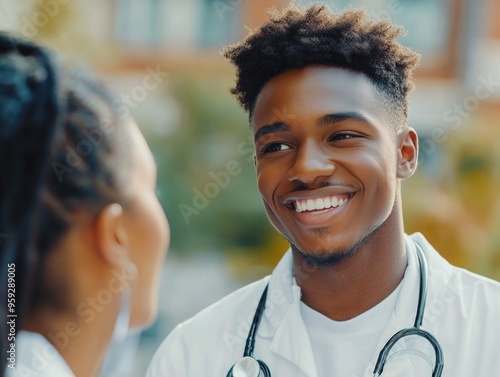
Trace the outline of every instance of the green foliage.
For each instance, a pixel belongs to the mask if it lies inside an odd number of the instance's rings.
[[[255,182],[255,173],[252,160],[253,154],[253,147],[248,126],[248,117],[239,107],[228,91],[232,81],[219,77],[195,77],[175,75],[166,89],[179,105],[180,111],[180,119],[173,132],[158,135],[146,132],[146,136],[157,161],[158,169],[158,192],[170,223],[172,234],[171,246],[174,251],[183,252],[201,250],[226,250],[232,248],[258,247],[266,242],[271,229],[264,212]],[[198,208],[193,201],[198,196]],[[182,215],[180,206],[184,208],[185,216]],[[200,191],[206,200],[200,200]],[[205,197],[205,191],[213,197]],[[173,125],[164,125],[169,129]]]
[[[415,177],[405,182],[403,195],[405,211],[405,226],[407,232],[420,231],[428,238],[436,249],[448,260],[454,264],[495,279],[500,279],[500,198],[499,194],[500,180],[500,130],[497,126],[498,112],[490,115],[478,111],[458,130],[449,133],[449,137],[436,153],[429,155],[420,167]]]

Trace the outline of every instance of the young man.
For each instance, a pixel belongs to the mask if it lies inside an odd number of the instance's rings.
[[[255,142],[255,163],[258,185],[268,217],[273,225],[290,243],[291,247],[270,276],[237,291],[177,327],[162,344],[150,365],[148,376],[258,376],[337,376],[342,377],[399,376],[500,377],[500,359],[497,355],[500,312],[500,284],[452,266],[437,253],[421,234],[404,235],[400,183],[415,172],[418,158],[417,134],[407,123],[407,96],[413,85],[411,75],[418,63],[418,55],[396,42],[401,31],[387,22],[372,22],[363,12],[351,10],[337,15],[326,7],[317,5],[305,10],[291,6],[237,45],[226,49],[225,54],[238,68],[237,84],[233,92],[250,116],[250,124]],[[260,299],[266,309],[256,307]]]

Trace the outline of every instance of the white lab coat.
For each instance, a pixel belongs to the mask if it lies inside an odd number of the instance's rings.
[[[16,358],[15,369],[7,368],[6,377],[75,377],[73,372],[59,353],[42,335],[33,332],[21,331],[16,338]]]
[[[292,274],[292,254],[288,251],[270,276],[236,291],[175,328],[158,349],[148,369],[147,377],[222,377],[242,355],[251,322],[259,299],[265,286],[269,282],[267,304],[256,339],[254,356],[266,362],[273,377],[318,377],[308,334],[301,317],[300,304],[301,290],[294,282]],[[452,266],[439,255],[420,233],[405,237],[408,254],[408,265],[395,309],[373,352],[372,361],[361,376],[337,376],[342,377],[372,377],[374,365],[380,351],[389,338],[398,331],[413,325],[417,305],[420,277],[414,242],[418,242],[423,249],[429,266],[428,283],[428,294],[422,329],[429,330],[438,340],[444,352],[444,368],[442,377],[500,377],[500,283]],[[419,377],[431,376],[430,367],[414,356],[404,353],[393,361],[390,376]],[[415,347],[420,340],[406,338],[396,344],[395,350]],[[434,353],[427,350],[426,354],[434,358]]]

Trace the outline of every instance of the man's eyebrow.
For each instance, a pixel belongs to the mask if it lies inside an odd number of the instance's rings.
[[[321,127],[338,123],[347,120],[354,120],[361,121],[367,123],[371,123],[368,119],[359,113],[357,112],[341,112],[335,113],[327,114],[321,117],[316,121],[316,126]],[[267,134],[281,132],[290,132],[291,130],[287,124],[283,122],[275,122],[270,124],[260,127],[256,132],[254,136],[254,142],[257,142],[257,140]]]
[[[286,123],[282,122],[276,122],[260,127],[255,133],[254,138],[254,142],[257,142],[258,139],[267,134],[281,132],[290,132],[290,128]]]
[[[337,123],[347,120],[352,120],[361,121],[367,123],[372,123],[365,117],[357,112],[340,112],[338,113],[334,113],[325,115],[320,118],[316,121],[317,126],[322,127],[327,125],[331,125]]]

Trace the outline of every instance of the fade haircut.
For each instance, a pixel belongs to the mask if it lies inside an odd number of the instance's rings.
[[[292,3],[281,12],[272,9],[269,21],[259,28],[253,31],[241,42],[224,48],[222,54],[237,67],[237,77],[236,86],[231,91],[236,97],[242,107],[252,115],[257,97],[266,83],[274,77],[290,70],[303,68],[309,66],[331,66],[365,74],[383,95],[383,106],[389,114],[389,121],[397,130],[407,126],[408,94],[413,88],[412,73],[419,63],[420,55],[401,45],[395,40],[405,32],[401,27],[395,26],[389,21],[375,21],[370,19],[365,11],[350,9],[340,13],[335,13],[326,5],[315,4],[306,9]]]

